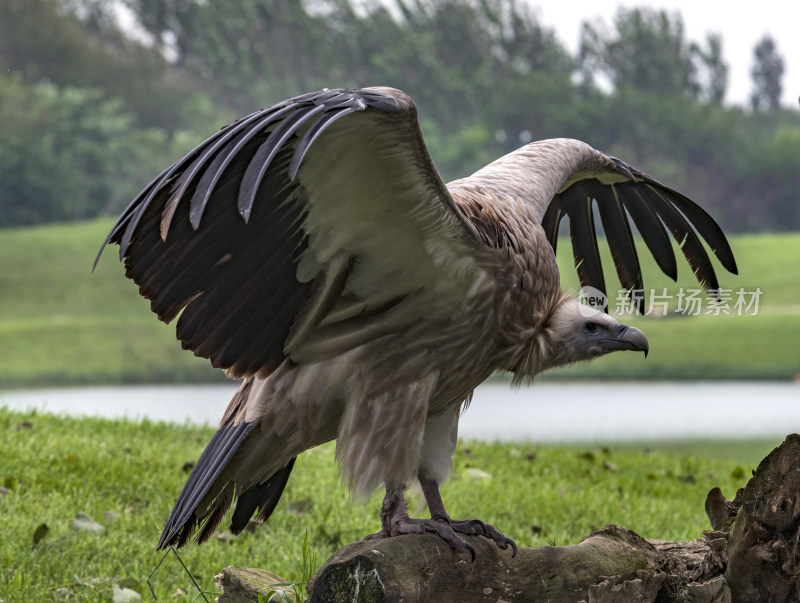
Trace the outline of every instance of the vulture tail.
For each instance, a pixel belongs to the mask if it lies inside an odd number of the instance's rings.
[[[272,514],[281,496],[290,476],[296,457],[294,457],[283,467],[266,480],[251,487],[242,493],[238,498],[236,507],[232,517],[230,528],[233,534],[239,534],[246,526],[256,510],[260,509],[257,518],[262,521],[266,521]]]
[[[191,536],[198,523],[202,523],[202,529],[197,542],[203,542],[211,535],[233,500],[233,484],[218,484],[219,491],[214,496],[213,502],[202,515],[198,515],[198,507],[207,496],[217,479],[228,464],[257,422],[224,425],[215,433],[195,465],[168,519],[157,546],[158,550],[173,546],[182,547]]]

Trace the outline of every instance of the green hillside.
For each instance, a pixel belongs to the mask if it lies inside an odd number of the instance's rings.
[[[115,256],[116,247],[107,250],[93,275],[92,268],[94,258],[112,223],[109,219],[92,222],[3,230],[0,234],[0,312],[0,386],[124,382],[160,382],[223,378],[204,360],[182,350],[174,335],[174,327],[162,324],[149,309],[149,303],[139,296],[136,285],[124,277],[124,269]]]
[[[0,387],[112,382],[171,382],[225,379],[206,362],[182,350],[174,338],[174,326],[160,323],[125,275],[112,247],[107,250],[93,275],[91,264],[111,225],[109,219],[89,222],[0,230]],[[800,264],[800,234],[738,236],[731,239],[741,275],[720,274],[721,287],[733,290],[728,316],[704,315],[708,308],[704,301],[701,316],[625,317],[626,321],[646,331],[652,350],[647,360],[639,354],[615,354],[588,365],[557,371],[555,377],[584,378],[791,378],[800,372],[800,346],[796,345],[800,327],[800,304],[797,299],[796,267]],[[680,265],[677,285],[659,273],[653,262],[642,253],[646,290],[654,289],[659,296],[665,286],[673,297],[681,289],[698,289],[688,267]],[[762,289],[757,315],[736,316],[735,294],[740,288],[747,292]],[[563,278],[567,287],[578,288],[568,240],[558,246]],[[611,291],[619,286],[610,270],[606,280]],[[615,293],[609,292],[613,311],[616,304]]]

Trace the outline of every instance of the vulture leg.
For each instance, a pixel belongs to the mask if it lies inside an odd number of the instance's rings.
[[[431,515],[431,520],[409,519],[401,490],[397,491],[398,500],[390,499],[390,492],[388,488],[382,513],[383,528],[380,534],[390,536],[395,529],[396,521],[404,525],[406,531],[398,533],[414,533],[428,531],[437,533],[457,550],[472,550],[459,534],[466,535],[479,535],[493,540],[500,549],[507,549],[510,545],[515,556],[517,551],[516,544],[493,527],[476,519],[457,521],[451,520],[445,509],[439,490],[439,485],[445,481],[452,467],[452,458],[457,445],[458,435],[458,425],[462,404],[455,404],[444,411],[427,419],[425,425],[422,453],[417,475]]]
[[[407,534],[420,534],[428,532],[436,534],[461,553],[469,551],[474,562],[475,552],[472,546],[463,540],[447,522],[442,522],[435,519],[413,519],[408,516],[404,494],[405,484],[398,487],[387,487],[381,510],[381,519],[382,529],[377,533],[367,536],[364,540],[392,537]]]
[[[512,557],[516,556],[518,548],[514,541],[504,535],[493,526],[477,519],[465,520],[451,520],[445,509],[439,490],[438,484],[434,480],[426,478],[420,472],[419,481],[431,515],[432,520],[448,526],[456,533],[467,535],[479,535],[493,540],[498,547],[505,550],[511,545],[512,551]]]

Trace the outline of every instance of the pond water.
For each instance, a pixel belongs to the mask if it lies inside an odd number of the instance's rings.
[[[665,439],[773,437],[800,431],[800,386],[792,383],[771,382],[547,382],[516,390],[502,381],[489,381],[477,389],[472,404],[460,421],[460,436],[467,438],[546,442],[569,441],[611,441]],[[187,422],[216,424],[237,387],[235,383],[197,386],[125,386],[1,391],[0,404],[16,410],[35,408],[56,413],[110,417],[146,418],[180,423]]]

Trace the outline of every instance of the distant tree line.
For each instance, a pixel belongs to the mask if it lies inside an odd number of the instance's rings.
[[[162,169],[221,126],[246,113],[300,93],[325,87],[387,85],[403,89],[415,99],[430,152],[446,180],[463,176],[528,141],[551,137],[577,137],[647,170],[706,205],[733,231],[800,229],[800,110],[780,107],[784,63],[773,40],[767,36],[754,48],[753,91],[748,108],[724,105],[728,68],[722,59],[723,39],[715,34],[700,42],[688,40],[680,14],[641,8],[620,9],[609,23],[584,23],[578,56],[571,55],[548,29],[540,24],[531,5],[521,0],[396,0],[392,2],[341,0],[5,0],[0,3],[0,183],[0,227],[114,214]]]

